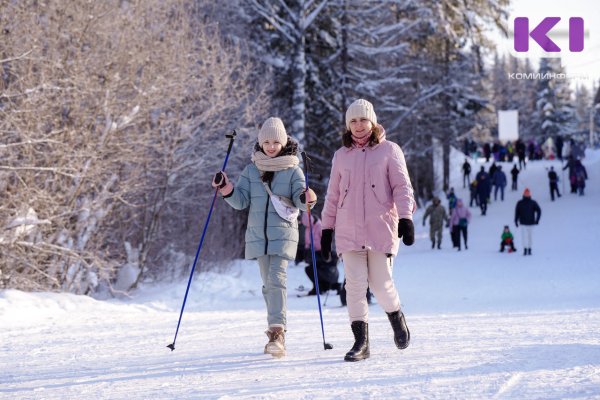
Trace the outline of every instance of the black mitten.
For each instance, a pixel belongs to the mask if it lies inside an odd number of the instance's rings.
[[[408,246],[412,245],[414,242],[414,226],[412,220],[406,219],[400,219],[398,226],[398,237],[402,239],[403,243]]]
[[[322,256],[325,260],[329,260],[331,256],[331,248],[333,236],[333,229],[323,229],[322,231],[321,242],[321,252]]]
[[[221,189],[226,186],[226,182],[227,183],[222,172],[217,172],[219,173],[216,173],[213,179],[213,186],[218,188]]]

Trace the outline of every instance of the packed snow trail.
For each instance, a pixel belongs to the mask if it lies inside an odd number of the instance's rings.
[[[172,341],[186,282],[141,288],[131,300],[98,301],[81,295],[0,291],[0,399],[189,399],[408,398],[514,399],[561,398],[600,398],[600,271],[597,260],[597,232],[600,227],[600,152],[589,152],[584,163],[590,176],[584,197],[567,194],[551,203],[545,167],[561,165],[558,161],[532,161],[521,175],[518,192],[505,191],[505,202],[492,202],[485,217],[475,207],[469,231],[469,251],[452,250],[447,230],[441,250],[431,250],[427,227],[421,227],[423,209],[415,215],[418,241],[410,248],[402,247],[395,261],[394,275],[411,333],[411,345],[402,352],[394,347],[392,330],[383,311],[375,304],[370,309],[370,359],[356,363],[345,363],[342,358],[353,342],[346,309],[339,307],[339,298],[331,292],[323,309],[326,339],[335,349],[323,351],[316,297],[297,298],[293,287],[311,287],[302,265],[289,267],[287,357],[277,360],[263,354],[266,319],[256,262],[239,261],[227,275],[201,274],[193,281],[174,353],[165,347]],[[542,209],[542,219],[534,232],[533,256],[522,257],[519,230],[513,226],[514,207],[526,185]],[[517,254],[498,253],[502,226],[509,225],[516,239]],[[462,189],[460,166],[465,159],[459,155],[453,157],[453,182],[459,196],[468,201],[468,191]],[[505,173],[513,165],[502,163]]]

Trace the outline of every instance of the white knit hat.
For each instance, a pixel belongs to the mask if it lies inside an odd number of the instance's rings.
[[[284,148],[287,143],[287,134],[283,123],[281,119],[274,117],[269,117],[263,124],[258,135],[258,141],[261,146],[265,141],[269,140],[274,140],[279,141]]]
[[[377,125],[377,118],[372,105],[369,101],[362,99],[358,99],[351,104],[348,108],[346,112],[346,126],[349,131],[350,129],[350,121],[355,118],[357,119],[362,118],[366,118],[374,124],[372,125]]]

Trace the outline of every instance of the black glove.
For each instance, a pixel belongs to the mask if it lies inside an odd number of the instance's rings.
[[[217,187],[220,189],[221,189],[226,186],[226,178],[225,180],[222,172],[217,172],[219,173],[216,173],[213,179],[213,186]]]
[[[518,221],[515,221],[515,226],[518,227],[519,225]]]
[[[327,261],[331,258],[331,247],[333,236],[333,229],[323,229],[322,231],[321,242],[321,253],[323,258]]]
[[[398,237],[402,239],[403,243],[408,246],[412,245],[414,242],[414,226],[412,220],[406,219],[400,219],[398,226]]]

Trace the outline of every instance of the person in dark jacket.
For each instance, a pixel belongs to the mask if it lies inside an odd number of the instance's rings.
[[[477,191],[477,181],[476,179],[471,182],[469,187],[470,193],[470,198],[469,207],[473,207],[473,202],[475,202],[476,206],[479,206],[479,203]]]
[[[454,188],[450,188],[450,190],[448,194],[447,193],[448,207],[448,213],[450,216],[452,212],[456,205],[457,197],[454,191]]]
[[[558,183],[559,179],[553,167],[551,165],[549,173],[548,171],[549,184],[550,188],[551,201],[554,201],[555,197],[555,192],[557,196],[557,197],[561,197],[561,195],[558,188]]]
[[[471,166],[467,159],[466,158],[462,166],[463,176],[463,188],[466,188],[466,185],[470,183],[470,180]]]
[[[480,172],[476,175],[477,185],[477,193],[481,210],[482,215],[486,215],[487,209],[488,200],[490,196],[491,188],[491,184],[489,175],[485,171],[485,169],[482,165]]]
[[[519,169],[523,169],[526,168],[526,146],[524,142],[520,139],[518,139],[515,146],[519,162]]]
[[[531,255],[532,238],[533,230],[533,226],[538,224],[541,217],[541,210],[537,202],[531,199],[531,192],[527,187],[524,191],[522,199],[518,201],[515,210],[515,215],[514,220],[517,227],[521,224],[522,239],[524,251],[523,255]]]
[[[501,197],[501,201],[504,201],[504,189],[507,183],[506,175],[502,170],[502,166],[498,166],[495,171],[492,179],[494,188],[494,201],[496,201],[498,192],[500,190]]]
[[[584,195],[584,190],[586,185],[585,182],[588,178],[587,172],[585,167],[583,165],[580,160],[576,160],[575,167],[575,171],[576,185],[579,195],[582,196]]]
[[[511,190],[514,191],[518,190],[517,186],[518,182],[518,176],[520,172],[521,171],[517,168],[517,164],[514,164],[513,168],[511,170],[512,181],[512,185]]]
[[[561,169],[564,170],[568,169],[569,180],[570,184],[570,193],[577,193],[577,188],[576,165],[576,161],[578,161],[573,156],[569,156],[566,165]]]

